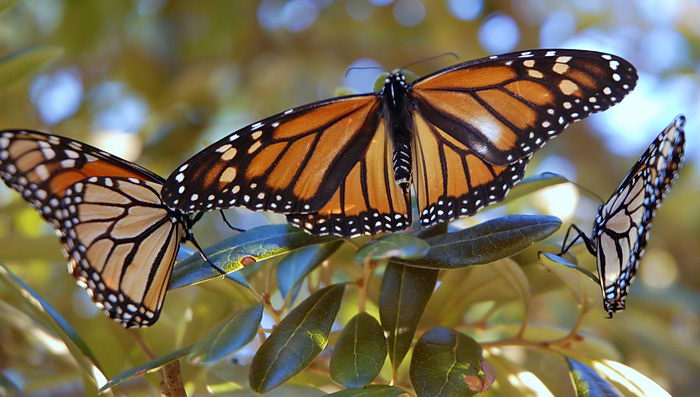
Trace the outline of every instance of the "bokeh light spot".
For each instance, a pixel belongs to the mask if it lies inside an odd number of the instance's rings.
[[[43,75],[34,80],[30,88],[30,96],[32,101],[36,107],[42,120],[49,125],[55,124],[75,114],[79,108],[83,98],[83,88],[79,73],[74,67],[67,69],[61,69],[50,75]]]
[[[679,68],[688,62],[689,46],[688,42],[685,36],[675,30],[667,28],[658,28],[649,32],[644,37],[641,43],[641,49],[640,54],[644,54],[644,67],[650,71],[661,72],[673,68]]]
[[[448,9],[452,15],[461,20],[473,20],[477,18],[481,13],[483,9],[484,4],[483,0],[448,0]]]
[[[560,46],[563,41],[575,33],[576,27],[576,22],[573,14],[567,10],[558,10],[547,16],[540,29],[540,45],[545,48],[556,47]]]
[[[374,84],[378,76],[386,71],[381,69],[381,64],[371,59],[363,58],[355,61],[351,64],[342,84],[354,92],[359,93],[372,92],[374,88]],[[370,68],[368,69],[351,69],[353,68]]]
[[[416,26],[422,22],[426,15],[426,10],[422,0],[398,0],[393,8],[393,14],[398,23],[405,26]]]
[[[299,32],[304,30],[314,23],[318,16],[318,7],[314,1],[310,0],[289,0],[282,10],[282,21],[285,28],[292,32]]]
[[[480,45],[489,53],[496,54],[512,51],[518,44],[520,37],[519,29],[515,20],[511,17],[507,15],[499,13],[493,13],[487,18],[481,26],[478,33]]]

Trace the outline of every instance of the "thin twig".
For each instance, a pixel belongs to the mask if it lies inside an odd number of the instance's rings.
[[[161,385],[161,390],[164,395],[170,397],[185,397],[187,396],[185,391],[180,368],[179,360],[174,360],[163,366],[161,370],[163,378]]]

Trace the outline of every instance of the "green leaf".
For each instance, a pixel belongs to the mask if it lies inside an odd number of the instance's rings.
[[[211,262],[228,273],[233,272],[260,261],[284,254],[291,251],[307,246],[332,241],[340,239],[332,236],[316,237],[290,225],[264,225],[233,236],[218,243],[204,250]],[[202,282],[215,277],[221,277],[220,273],[203,260],[199,254],[195,254],[175,265],[170,287],[172,289]]]
[[[345,288],[345,284],[335,284],[315,292],[295,308],[282,320],[264,343],[259,348],[252,361],[249,376],[249,382],[252,389],[260,393],[264,393],[281,384],[308,366],[320,352],[324,349],[328,342],[328,336],[338,311]]]
[[[541,260],[541,263],[549,270],[555,274],[567,285],[574,295],[576,299],[582,306],[582,310],[586,312],[600,303],[601,295],[599,284],[591,282],[591,277],[586,272],[582,272],[580,268],[574,265],[568,266],[562,266],[564,259],[558,260],[552,259],[557,255],[542,255],[551,260]]]
[[[429,248],[429,244],[424,240],[409,234],[390,234],[364,245],[355,256],[356,263],[362,263],[366,260],[378,260],[392,258],[415,259],[423,257]]]
[[[410,369],[410,378],[418,397],[458,396],[470,396],[489,389],[495,378],[493,372],[488,364],[482,359],[482,350],[477,342],[465,335],[444,327],[433,327],[424,333],[416,344],[413,353]]]
[[[40,323],[50,328],[63,342],[71,353],[80,368],[96,387],[102,386],[106,381],[106,377],[96,357],[72,325],[65,320],[57,311],[36,292],[14,274],[5,266],[0,263],[0,281],[19,298],[24,302],[34,318],[38,319]]]
[[[514,255],[532,244],[549,236],[561,226],[561,221],[557,218],[552,216],[530,215],[510,215],[487,221],[473,227],[456,232],[438,236],[428,239],[431,247],[427,254],[423,258],[414,260],[396,259],[397,262],[410,266],[437,269],[450,269],[483,264]]]
[[[546,252],[541,252],[540,255],[548,259],[548,260],[559,264],[576,270],[580,272],[592,280],[597,284],[600,284],[600,279],[593,273],[587,269],[579,266],[568,261],[564,258],[554,254]]]
[[[567,357],[566,360],[570,369],[570,374],[577,397],[617,397],[622,395],[616,388],[604,379],[591,368],[579,361]]]
[[[362,312],[353,317],[347,324],[335,346],[334,352],[330,362],[330,374],[332,379],[343,386],[351,388],[361,388],[372,382],[381,371],[387,354],[387,345],[382,328],[374,317],[366,313]]]
[[[426,305],[434,290],[438,274],[437,270],[410,267],[395,263],[391,260],[386,267],[381,285],[379,302],[380,316],[382,326],[388,335],[389,356],[394,368],[398,368],[410,347],[417,327]]]
[[[262,319],[263,307],[262,303],[258,303],[249,307],[236,312],[227,320],[223,322],[210,331],[195,344],[187,359],[195,361],[211,362],[215,361],[245,345],[253,339],[257,333],[258,328]]]
[[[535,175],[524,179],[519,183],[514,186],[503,201],[490,205],[489,208],[493,208],[507,204],[517,199],[548,187],[569,182],[566,177],[550,172],[545,172],[538,175]]]
[[[0,58],[0,89],[4,89],[20,82],[38,73],[51,62],[63,54],[63,48],[47,46],[22,51]]]
[[[142,365],[122,372],[113,378],[103,386],[100,388],[99,392],[101,393],[132,378],[156,371],[170,362],[177,360],[187,355],[191,350],[193,346],[189,345],[152,360]]]
[[[329,397],[395,397],[408,393],[400,388],[394,386],[384,385],[370,385],[364,388],[355,388],[347,389],[326,395]]]
[[[329,243],[306,247],[290,253],[283,258],[276,266],[277,283],[283,298],[304,278],[338,249],[343,244],[342,240]]]

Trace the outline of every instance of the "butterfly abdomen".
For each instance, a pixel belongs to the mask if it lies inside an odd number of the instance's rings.
[[[383,103],[383,116],[385,120],[388,135],[392,140],[393,145],[392,162],[394,173],[394,179],[403,189],[408,189],[411,179],[411,170],[412,158],[411,145],[412,135],[414,128],[413,118],[410,111],[409,95],[408,94],[409,86],[404,75],[400,73],[393,73],[386,78],[384,86],[380,93]]]

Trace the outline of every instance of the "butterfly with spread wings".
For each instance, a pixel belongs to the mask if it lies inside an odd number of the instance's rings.
[[[599,209],[590,238],[575,225],[571,225],[565,237],[559,257],[567,252],[579,238],[583,240],[589,252],[596,257],[599,278],[603,296],[604,309],[610,317],[617,311],[624,310],[629,287],[636,273],[647,243],[652,221],[656,211],[660,206],[672,183],[677,177],[679,169],[683,162],[685,141],[684,131],[685,117],[680,115],[667,126],[650,145],[609,199]],[[577,235],[567,244],[569,234],[574,229]]]
[[[164,179],[146,169],[91,146],[65,137],[28,130],[0,130],[0,175],[7,185],[19,192],[56,229],[69,262],[68,267],[80,286],[85,288],[97,306],[125,327],[148,326],[156,322],[161,310],[180,242],[188,238],[196,245],[189,230],[196,219],[169,209],[162,203],[160,195]]]
[[[472,214],[486,205],[502,200],[511,187],[521,179],[530,156],[569,124],[616,104],[636,85],[637,75],[632,64],[614,55],[578,50],[533,50],[489,57],[459,64],[409,82],[400,70],[387,75],[382,89],[375,93],[334,98],[291,109],[238,130],[201,151],[175,170],[166,181],[162,199],[172,209],[189,213],[238,206],[287,214],[289,222],[315,235],[333,234],[345,237],[403,230],[412,223],[410,193],[413,186],[423,228]]]

